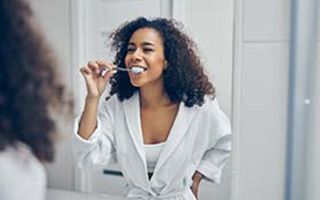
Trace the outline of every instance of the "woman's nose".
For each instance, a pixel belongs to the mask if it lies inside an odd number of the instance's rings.
[[[131,56],[131,60],[136,61],[140,61],[142,58],[141,51],[138,49],[137,49],[133,52],[132,52]]]

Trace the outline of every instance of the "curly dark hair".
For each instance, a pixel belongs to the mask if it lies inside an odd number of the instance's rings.
[[[204,103],[204,96],[208,95],[215,99],[215,89],[204,72],[204,69],[200,60],[196,53],[196,45],[186,34],[181,31],[182,25],[173,19],[157,18],[150,20],[143,17],[140,17],[132,21],[127,22],[122,25],[112,33],[109,38],[112,39],[111,46],[116,53],[115,57],[114,64],[118,66],[125,66],[125,57],[127,53],[127,49],[128,43],[133,33],[137,30],[143,28],[152,28],[159,32],[162,38],[164,49],[164,55],[167,62],[167,68],[164,72],[164,84],[165,90],[172,102],[183,102],[187,107],[191,107],[196,104],[200,106]],[[129,77],[127,73],[116,73],[112,79],[110,79],[111,86],[110,96],[116,93],[121,102],[122,100],[130,98],[139,88],[133,86],[130,81]]]
[[[29,5],[26,1],[18,0],[0,0],[0,7],[0,71],[0,151],[2,151],[9,146],[16,146],[19,141],[29,146],[33,154],[41,161],[52,161],[54,156],[53,136],[55,136],[55,125],[50,115],[49,109],[63,104],[64,88],[57,79],[56,66],[55,60],[45,40],[36,28],[32,22],[32,11]]]

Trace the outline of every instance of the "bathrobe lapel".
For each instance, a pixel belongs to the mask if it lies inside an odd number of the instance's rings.
[[[157,177],[157,173],[160,169],[166,162],[170,155],[174,153],[175,149],[179,144],[183,138],[192,122],[194,118],[198,112],[198,106],[194,106],[191,108],[186,107],[182,101],[179,106],[178,114],[177,115],[173,125],[171,129],[165,145],[160,156],[158,161],[152,178],[156,178]]]
[[[140,113],[140,108],[139,95],[140,94],[136,93],[128,100],[123,101],[123,106],[127,127],[128,125],[129,134],[132,140],[133,140],[134,146],[137,152],[138,152],[138,156],[141,159],[136,161],[138,162],[142,162],[142,166],[144,166],[144,167],[143,171],[142,169],[144,182],[146,183],[146,189],[149,189],[147,172],[146,159],[143,143],[143,138],[141,126]],[[138,169],[137,172],[138,174]]]

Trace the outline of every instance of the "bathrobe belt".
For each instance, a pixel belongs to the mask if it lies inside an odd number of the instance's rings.
[[[175,199],[175,197],[178,199],[185,199],[182,197],[186,192],[187,196],[194,197],[194,199],[196,199],[193,194],[190,188],[188,187],[186,187],[179,190],[173,190],[172,192],[161,195],[162,194],[157,194],[154,192],[153,191],[149,192],[144,191],[137,188],[132,188],[129,193],[127,197],[132,198],[138,198],[144,200],[160,200]],[[180,198],[178,197],[181,196]]]

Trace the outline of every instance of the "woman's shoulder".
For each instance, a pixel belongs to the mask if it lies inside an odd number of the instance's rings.
[[[139,101],[139,93],[135,92],[130,98],[122,100],[120,100],[117,94],[114,94],[110,96],[107,96],[103,97],[103,101],[105,106],[116,106],[124,104],[128,104]]]
[[[40,168],[42,168],[42,165],[40,161],[34,156],[31,150],[28,146],[21,142],[18,142],[16,145],[12,146],[8,146],[2,151],[0,151],[0,161],[1,165],[0,166],[4,166],[1,164],[5,164],[2,162],[7,161],[7,163],[9,163],[22,164],[22,165],[26,164],[26,165],[31,163],[34,165],[41,166]]]
[[[206,112],[215,112],[219,110],[220,110],[220,108],[217,98],[215,97],[210,96],[206,95],[204,98],[204,101],[202,105],[200,106],[198,106],[201,111]]]
[[[100,101],[100,108],[102,108],[102,110],[113,110],[118,106],[122,103],[121,102],[115,93],[114,95],[108,96],[104,96]]]
[[[30,149],[25,145],[20,143],[16,146],[7,146],[4,150],[0,152],[0,189],[3,193],[5,199],[43,199],[45,194],[46,182],[46,176],[44,167],[32,153]]]
[[[45,172],[44,168],[42,164],[32,153],[30,148],[26,145],[22,143],[18,143],[18,144],[14,146],[10,146],[6,147],[3,151],[0,152],[0,170],[2,175],[0,176],[9,176],[13,178],[14,175],[18,178],[21,174],[21,178],[25,173],[32,173],[38,177],[32,177],[34,178],[45,179]]]
[[[219,120],[229,121],[228,117],[227,116],[223,110],[221,109],[217,98],[214,98],[210,96],[205,96],[204,100],[204,104],[201,106],[199,106],[200,112],[200,113],[208,118],[208,119],[216,121],[216,120],[221,121]]]

